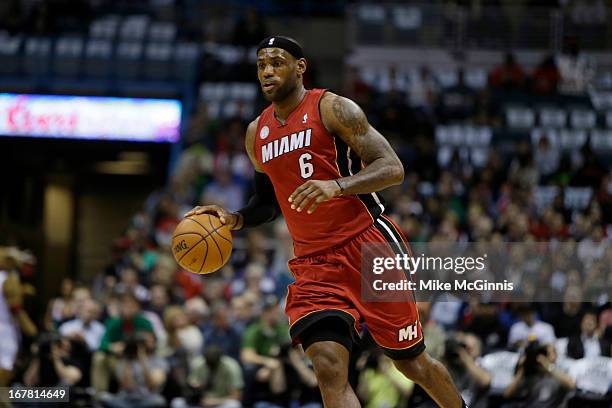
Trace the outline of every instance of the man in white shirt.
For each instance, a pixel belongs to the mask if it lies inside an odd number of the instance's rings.
[[[529,305],[524,305],[517,311],[520,320],[511,326],[507,344],[512,348],[520,348],[532,339],[537,339],[539,343],[545,345],[550,344],[554,344],[556,337],[554,333],[554,328],[548,323],[536,320],[536,314],[534,309]]]
[[[93,352],[98,349],[100,341],[105,332],[105,328],[103,324],[96,320],[99,314],[100,308],[96,301],[89,299],[85,299],[82,307],[77,312],[77,318],[64,323],[59,327],[59,331],[62,336],[71,337],[81,337],[86,343],[89,350]]]

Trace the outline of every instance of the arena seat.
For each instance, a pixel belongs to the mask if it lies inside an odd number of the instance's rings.
[[[170,76],[171,68],[171,64],[172,48],[170,44],[166,43],[161,43],[151,42],[146,46],[145,53],[145,62],[143,71],[145,78],[155,80],[165,80]]]
[[[421,28],[423,21],[423,16],[419,7],[413,7],[397,6],[392,9],[391,14],[394,31],[395,31],[394,38],[402,43],[407,42],[414,42],[418,39],[419,33],[419,29]]]
[[[582,129],[561,129],[558,135],[559,145],[561,149],[568,151],[579,151],[584,145],[587,141],[587,131]]]
[[[567,116],[566,112],[564,110],[554,107],[541,107],[539,111],[539,122],[540,126],[545,127],[561,128],[566,126]]]
[[[576,210],[581,210],[585,209],[588,205],[593,195],[593,190],[589,187],[569,187],[565,189],[564,200],[564,205],[567,209]]]
[[[123,19],[121,26],[119,30],[119,36],[122,41],[126,41],[133,42],[145,40],[144,39],[148,29],[150,20],[148,16],[144,15],[132,15],[134,16],[129,16]]]
[[[358,5],[356,11],[357,21],[356,34],[358,41],[363,44],[369,44],[381,42],[385,36],[386,18],[386,12],[385,8],[379,5],[369,4]]]
[[[570,116],[570,123],[571,127],[578,129],[590,129],[595,127],[596,123],[596,117],[595,112],[589,110],[577,109],[571,111]]]
[[[535,114],[533,110],[529,108],[525,107],[517,106],[510,106],[506,108],[506,123],[508,127],[518,129],[524,129],[533,127],[535,124]]]
[[[16,74],[19,72],[21,59],[20,54],[20,50],[24,42],[22,36],[9,36],[7,33],[3,33],[0,37],[0,74]]]
[[[24,71],[32,75],[41,75],[48,74],[50,64],[49,64],[52,48],[52,41],[48,38],[36,37],[32,37],[27,39],[25,43],[24,60]]]
[[[67,77],[74,77],[79,75],[82,67],[83,45],[83,39],[79,37],[62,37],[57,40],[55,44],[55,50],[53,64],[53,70],[55,75]]]
[[[590,138],[590,145],[592,149],[596,152],[603,153],[608,153],[612,152],[612,130],[605,130],[595,129],[591,131]]]
[[[174,58],[173,78],[182,81],[190,81],[195,78],[197,71],[197,60],[199,57],[199,49],[196,43],[179,43],[174,49],[174,53],[173,60]]]
[[[149,27],[148,36],[149,41],[168,42],[174,41],[176,34],[177,29],[175,23],[165,22],[152,22]]]
[[[88,77],[108,77],[111,71],[112,43],[106,39],[90,39],[87,43],[85,47],[84,72]]]
[[[540,213],[551,204],[560,191],[558,186],[536,186],[533,191],[534,203],[539,214]]]
[[[143,45],[139,42],[122,42],[117,45],[116,51],[116,55],[113,61],[114,63],[113,71],[116,77],[119,77],[127,79],[134,79],[139,77],[141,73],[141,61],[143,53]]]
[[[89,30],[89,37],[99,39],[113,39],[116,37],[119,25],[120,17],[116,15],[108,15],[93,21],[90,25]]]

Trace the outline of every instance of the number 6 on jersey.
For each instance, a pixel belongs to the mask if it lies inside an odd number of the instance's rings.
[[[298,162],[299,161],[301,177],[305,179],[310,177],[312,176],[314,172],[314,168],[312,163],[311,163],[307,161],[312,159],[312,158],[311,154],[307,153],[303,153],[299,158]]]

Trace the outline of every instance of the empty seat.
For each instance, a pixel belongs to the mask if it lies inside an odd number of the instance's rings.
[[[483,126],[480,127],[468,126],[464,130],[464,144],[467,146],[478,148],[488,147],[490,145],[492,137],[492,132],[491,128]]]
[[[114,73],[117,78],[132,79],[136,78],[140,75],[141,67],[141,60],[143,52],[143,47],[141,43],[137,42],[124,42],[117,45],[116,56],[114,59]]]
[[[584,110],[580,109],[578,110],[573,110],[570,115],[570,123],[571,127],[578,129],[590,129],[595,127],[596,123],[596,117],[595,112],[589,110]]]
[[[561,128],[566,126],[566,122],[567,116],[565,111],[561,109],[555,108],[540,108],[540,126],[545,127],[552,127]]]
[[[149,21],[149,17],[145,15],[135,15],[126,17],[122,22],[121,27],[119,33],[121,39],[125,41],[140,41],[144,39],[148,29]]]
[[[199,53],[199,49],[196,43],[179,43],[174,50],[174,77],[179,80],[188,81],[194,80],[197,72]]]
[[[170,76],[172,49],[170,45],[166,43],[149,43],[146,48],[145,53],[146,60],[144,66],[144,76],[149,79],[158,80],[165,80]]]
[[[356,22],[355,26],[357,39],[360,44],[375,44],[379,43],[384,39],[385,31],[386,10],[383,6],[372,4],[358,5],[356,11]]]
[[[612,111],[608,111],[607,113],[606,111],[605,118],[606,126],[608,129],[612,129]]]
[[[174,23],[166,22],[154,22],[150,24],[148,35],[149,41],[158,42],[172,42],[175,38],[177,29]]]
[[[612,152],[612,130],[596,130],[591,131],[590,141],[591,147],[594,151],[599,152]]]
[[[576,151],[580,149],[586,143],[587,139],[587,133],[585,130],[573,129],[563,129],[559,131],[559,144],[562,150],[569,150]]]
[[[506,109],[506,122],[508,127],[513,128],[521,129],[530,128],[534,126],[535,122],[535,114],[533,110],[526,107],[511,106]]]
[[[106,77],[110,75],[111,69],[112,45],[111,41],[104,39],[90,39],[85,46],[84,71],[85,75],[92,77]]]
[[[102,39],[114,39],[117,33],[119,24],[119,17],[115,15],[108,15],[94,21],[90,24],[89,33],[91,38]]]
[[[420,8],[416,7],[405,7],[400,6],[392,8],[392,20],[394,31],[394,40],[404,43],[407,42],[414,42],[418,40],[419,32],[423,22],[423,16]]]
[[[569,187],[565,189],[564,201],[564,205],[567,209],[576,210],[584,210],[588,205],[590,201],[593,194],[592,188],[588,187]]]
[[[15,74],[19,72],[21,60],[19,52],[23,43],[23,37],[19,36],[14,36],[2,35],[0,38],[0,74]]]
[[[48,38],[35,37],[33,38],[28,38],[25,43],[24,58],[24,69],[27,73],[35,75],[44,74],[48,74],[49,63],[51,52],[51,40]]]
[[[76,37],[65,37],[57,39],[55,46],[55,56],[53,64],[55,74],[58,75],[68,77],[74,77],[79,74],[82,66],[81,61],[83,53],[83,39]]]

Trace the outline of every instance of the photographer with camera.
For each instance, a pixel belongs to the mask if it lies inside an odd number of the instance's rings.
[[[155,355],[156,345],[155,334],[151,331],[141,331],[129,336],[125,341],[125,346],[115,366],[115,374],[119,384],[119,392],[115,395],[106,393],[102,395],[100,401],[104,407],[113,408],[133,407],[138,408],[153,408],[166,406],[165,400],[161,394],[161,390],[166,380],[168,365],[164,359]]]
[[[81,379],[83,374],[78,362],[71,357],[71,343],[67,338],[63,338],[59,335],[55,333],[43,333],[32,346],[32,350],[33,358],[24,375],[24,382],[25,386],[50,387],[63,385],[66,386],[72,386],[78,383]]]
[[[491,383],[491,375],[483,368],[476,363],[481,354],[481,341],[473,334],[460,332],[445,342],[445,351],[443,359],[446,363],[452,378],[457,386],[467,404],[472,408],[486,407],[487,393]]]
[[[569,392],[576,389],[576,382],[567,374],[555,367],[556,351],[552,345],[543,345],[535,339],[530,339],[526,346],[522,355],[519,360],[514,377],[504,392],[504,397],[512,399],[511,408],[556,408],[561,407],[568,396]]]

